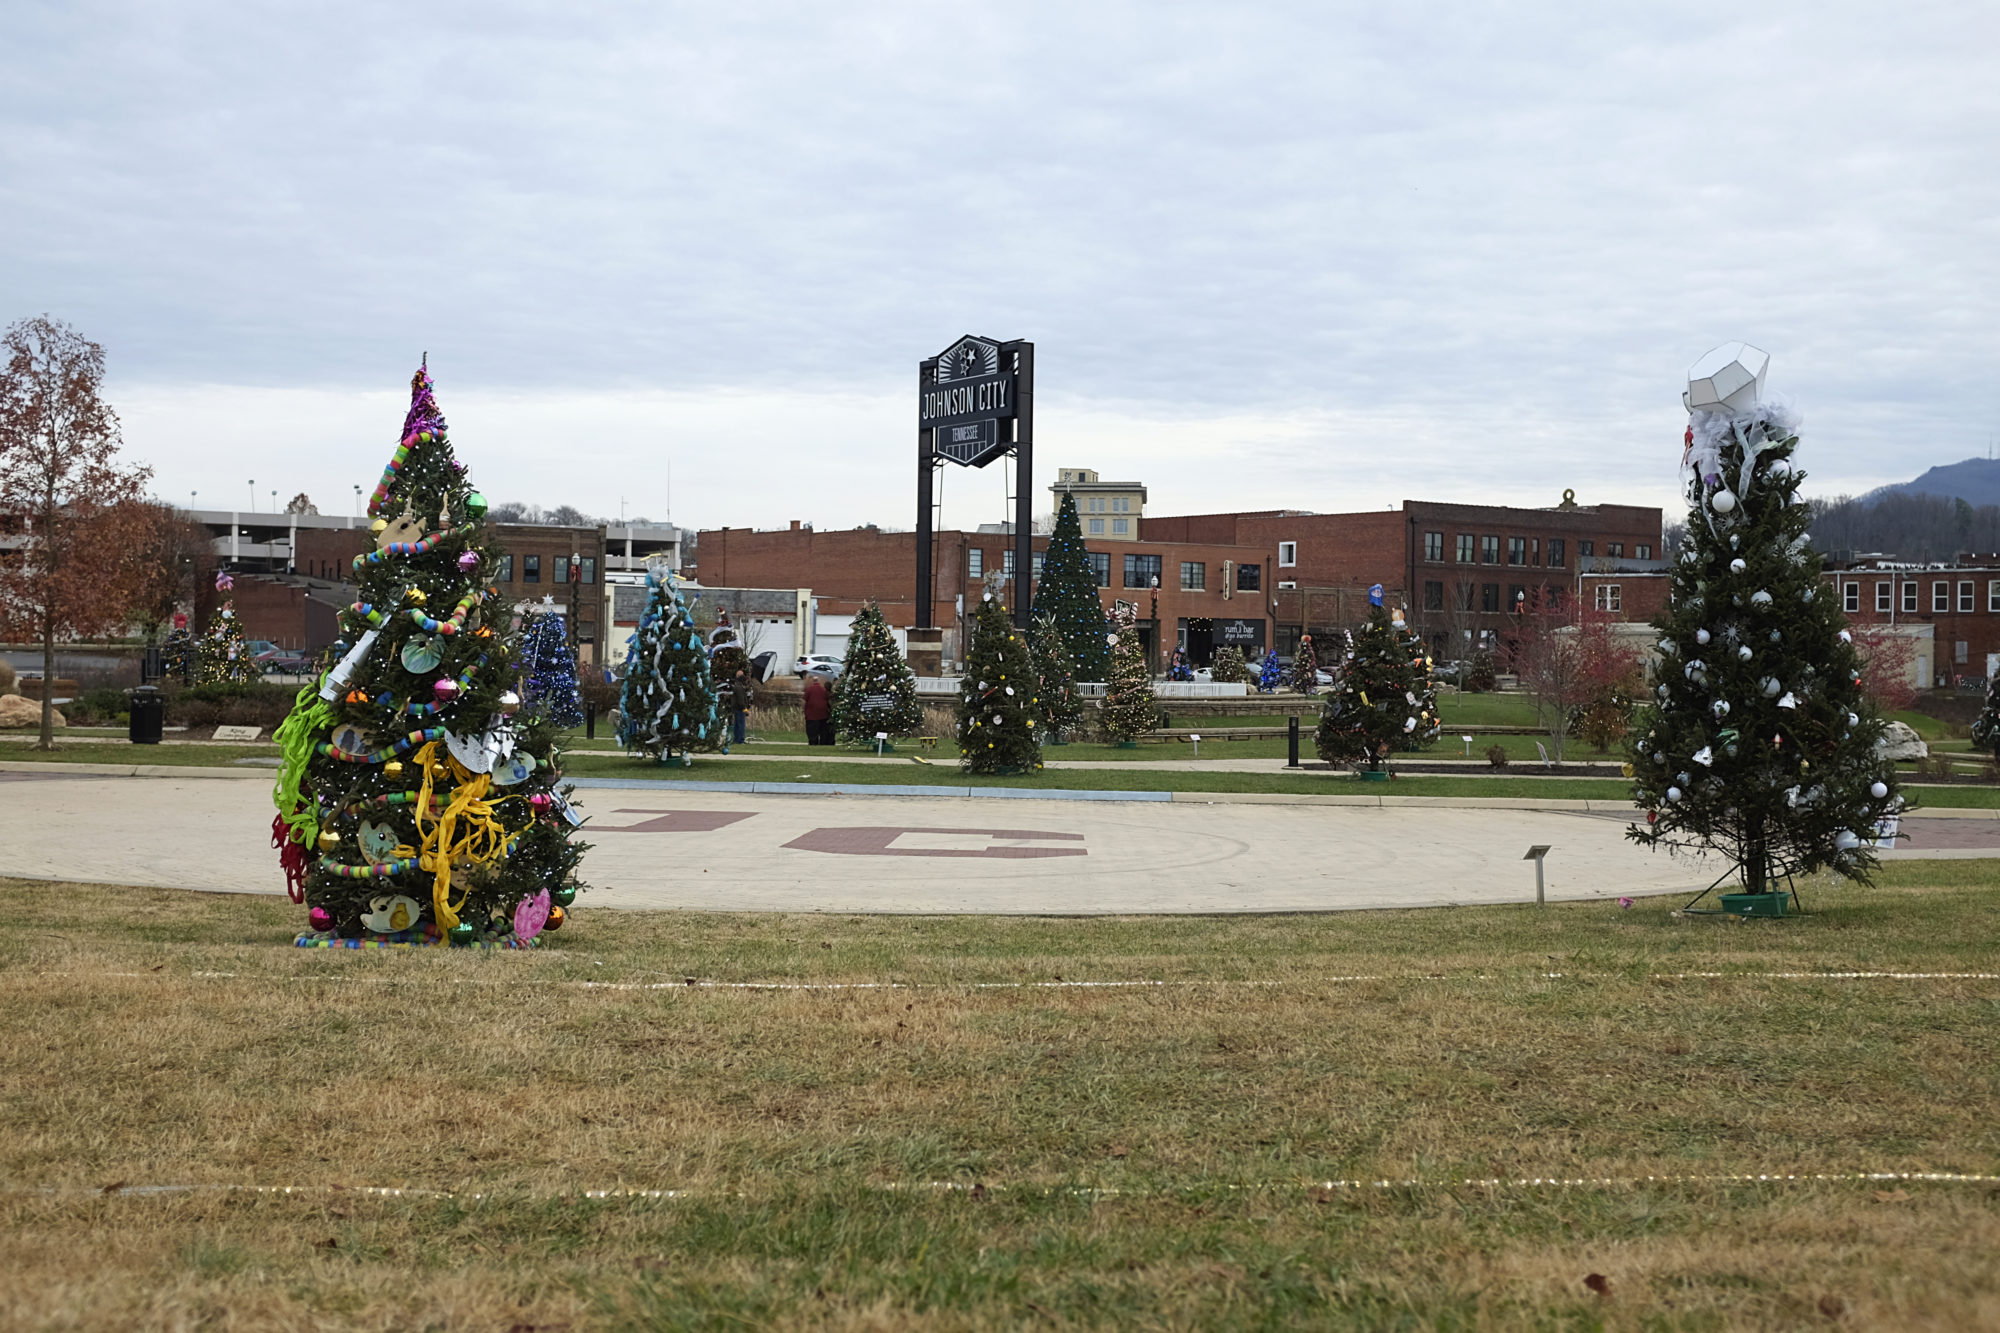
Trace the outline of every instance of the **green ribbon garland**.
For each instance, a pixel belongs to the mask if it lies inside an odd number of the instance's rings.
[[[301,788],[318,734],[327,733],[339,717],[318,694],[323,677],[304,686],[296,697],[293,709],[273,735],[282,750],[279,774],[273,793],[274,802],[293,842],[311,848],[320,828],[314,804],[306,799]]]

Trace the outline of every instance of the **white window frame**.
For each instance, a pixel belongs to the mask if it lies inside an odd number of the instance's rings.
[[[976,579],[983,576],[983,548],[968,548],[967,552],[968,560],[968,578]]]
[[[1129,520],[1122,517],[1112,519],[1112,527],[1113,535],[1129,535]]]
[[[1594,603],[1596,611],[1622,612],[1622,584],[1597,584],[1594,589]]]
[[[1974,612],[1976,605],[1975,583],[1971,580],[1961,580],[1958,585],[1957,608],[1959,613],[1966,614]]]
[[[1949,613],[1951,604],[1950,595],[1950,581],[1933,581],[1933,614],[1942,614]]]
[[[1875,600],[1875,609],[1877,613],[1887,614],[1893,612],[1893,583],[1889,581],[1878,581],[1875,586],[1876,595]]]
[[[1860,582],[1848,580],[1843,582],[1843,608],[1845,613],[1856,614],[1860,611]]]
[[[2000,579],[1989,580],[1988,587],[1988,612],[1993,613],[2000,613]]]
[[[1961,665],[1968,662],[1969,652],[1969,642],[1964,640],[1956,640],[1954,644],[1954,662]]]
[[[1278,545],[1278,552],[1277,562],[1280,568],[1296,567],[1297,543],[1293,541],[1280,541]]]
[[[1905,580],[1902,584],[1901,611],[1905,614],[1915,614],[1919,613],[1920,591],[1918,582],[1914,580]]]
[[[1096,517],[1089,519],[1087,531],[1089,535],[1104,535],[1104,519]]]

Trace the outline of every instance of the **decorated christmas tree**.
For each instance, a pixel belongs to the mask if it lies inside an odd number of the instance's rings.
[[[233,608],[233,578],[226,570],[216,574],[215,589],[223,595],[211,616],[208,628],[198,644],[195,679],[198,684],[249,682],[260,674]]]
[[[177,624],[164,638],[161,649],[162,670],[166,678],[193,683],[199,658],[198,644],[184,624]]]
[[[962,680],[958,716],[958,737],[964,770],[977,773],[1012,773],[1039,769],[1042,764],[1038,734],[1041,723],[1040,700],[1026,634],[1016,629],[994,588],[989,586],[975,612]]]
[[[847,744],[873,746],[880,732],[892,737],[917,735],[923,730],[924,719],[916,693],[915,676],[896,644],[893,633],[878,606],[871,600],[855,615],[840,676],[833,691],[832,720],[839,739]]]
[[[581,725],[584,721],[575,655],[569,643],[565,621],[550,597],[542,605],[530,608],[523,631],[519,666],[522,696],[526,711],[546,719],[552,726],[565,729]]]
[[[1996,760],[2000,762],[2000,675],[1996,675],[1989,683],[1988,692],[1982,709],[1972,725],[1971,738],[1975,747],[1992,751]]]
[[[1422,638],[1409,630],[1400,608],[1392,615],[1383,608],[1381,586],[1370,588],[1371,619],[1354,635],[1332,688],[1326,693],[1315,739],[1316,752],[1330,763],[1364,763],[1376,771],[1393,750],[1417,750],[1435,741],[1440,729],[1430,660]]]
[[[1210,670],[1212,681],[1218,683],[1245,683],[1247,675],[1246,664],[1241,650],[1233,646],[1226,645],[1215,650]]]
[[[1193,678],[1193,670],[1186,652],[1183,648],[1176,647],[1170,655],[1166,675],[1167,680],[1174,682],[1191,682]]]
[[[1261,666],[1257,683],[1257,688],[1260,693],[1274,693],[1284,681],[1284,674],[1276,650],[1269,650]]]
[[[1115,633],[1111,635],[1112,663],[1106,694],[1100,705],[1100,726],[1108,737],[1119,742],[1131,742],[1157,727],[1158,711],[1133,608],[1121,602],[1114,612]]]
[[[452,454],[427,370],[418,371],[402,437],[369,503],[376,547],[353,561],[360,599],[341,615],[342,632],[353,645],[333,668],[304,689],[278,733],[282,753],[273,834],[295,900],[309,904],[309,928],[300,945],[443,942],[522,946],[560,924],[579,886],[574,875],[584,845],[571,840],[577,824],[549,726],[519,713],[514,645],[495,589],[485,581],[495,561],[484,519],[486,504]]]
[[[1317,694],[1319,687],[1317,676],[1319,668],[1313,637],[1309,634],[1303,634],[1295,650],[1288,684],[1295,692],[1308,695]]]
[[[1054,530],[1046,549],[1034,599],[1034,614],[1052,619],[1073,654],[1073,678],[1078,681],[1098,682],[1107,680],[1110,665],[1106,642],[1106,621],[1091,560],[1083,540],[1074,497],[1065,492]]]
[[[1065,737],[1080,726],[1084,713],[1084,706],[1073,677],[1073,656],[1060,629],[1050,616],[1037,616],[1031,634],[1032,659],[1036,670],[1042,724],[1053,743],[1066,743]]]
[[[618,743],[636,756],[663,763],[677,757],[690,765],[692,752],[717,748],[724,734],[706,646],[671,571],[659,563],[647,568],[648,599],[627,650],[620,695]]]
[[[1799,496],[1797,416],[1786,406],[1761,401],[1767,356],[1738,342],[1714,350],[1690,370],[1685,492],[1690,506],[1682,549],[1671,576],[1668,607],[1654,624],[1660,633],[1660,684],[1634,723],[1635,798],[1647,817],[1628,834],[1645,845],[1716,850],[1735,864],[1745,894],[1771,896],[1782,911],[1784,879],[1824,868],[1864,881],[1875,862],[1867,844],[1880,820],[1900,808],[1893,765],[1874,754],[1884,726],[1862,686],[1862,667],[1836,601],[1820,580],[1821,561],[1808,544],[1811,509]]]

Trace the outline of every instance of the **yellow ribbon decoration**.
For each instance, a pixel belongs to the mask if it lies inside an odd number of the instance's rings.
[[[422,867],[433,871],[433,914],[440,930],[448,931],[459,923],[458,910],[464,906],[469,890],[454,904],[450,900],[453,863],[463,860],[488,865],[504,855],[508,833],[495,816],[496,803],[485,799],[492,783],[488,774],[473,774],[448,755],[446,761],[457,784],[441,811],[437,809],[433,792],[433,767],[440,743],[433,741],[420,748],[412,759],[420,765],[423,776],[416,808],[417,825],[422,838]]]

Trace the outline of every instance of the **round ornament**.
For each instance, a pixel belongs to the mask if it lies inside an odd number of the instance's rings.
[[[437,680],[433,686],[433,691],[439,702],[443,703],[451,701],[459,695],[461,688],[457,680],[448,677]]]
[[[449,938],[452,944],[458,946],[464,946],[469,945],[477,939],[477,930],[472,924],[462,921],[450,929]]]
[[[1710,643],[1712,637],[1709,631],[1705,629],[1698,629],[1695,636],[1698,644],[1705,646]]]
[[[1873,798],[1879,800],[1887,797],[1889,789],[1886,784],[1880,781],[1875,781],[1870,788],[1870,793]]]
[[[462,573],[470,574],[477,569],[480,563],[480,557],[477,552],[468,550],[460,554],[457,560],[457,566]]]
[[[1666,799],[1670,802],[1679,802],[1682,798],[1683,794],[1680,788],[1676,786],[1670,786],[1665,793]]]
[[[557,905],[551,905],[545,927],[546,931],[554,931],[560,929],[565,923],[567,919],[567,913],[564,907]]]
[[[1710,501],[1711,506],[1717,513],[1727,514],[1733,511],[1737,505],[1737,498],[1730,490],[1722,489],[1713,494]]]
[[[566,908],[572,904],[577,894],[577,890],[571,886],[565,886],[551,891],[552,903],[557,907]]]
[[[1752,605],[1769,605],[1772,601],[1772,595],[1767,590],[1759,590],[1752,595],[1751,600]]]
[[[1731,572],[1735,574],[1743,574],[1747,569],[1747,564],[1741,557],[1731,560],[1729,568]]]
[[[1754,655],[1752,650],[1747,646],[1739,646],[1737,653],[1740,662],[1749,662]]]
[[[387,520],[382,518],[376,518],[370,526],[371,533],[379,534],[385,531],[388,526]]]
[[[427,593],[421,587],[412,587],[407,594],[405,599],[408,604],[419,607],[427,605],[428,599]]]
[[[499,708],[502,714],[510,715],[518,711],[522,701],[518,694],[511,690],[502,694],[498,701]]]
[[[476,490],[466,495],[465,506],[468,514],[475,520],[482,518],[488,510],[488,503],[484,495]]]
[[[339,834],[329,829],[321,831],[317,838],[317,845],[322,852],[332,852],[338,848],[341,840]]]
[[[314,907],[309,910],[308,917],[308,924],[310,929],[315,932],[325,932],[331,929],[333,925],[333,916],[324,907]]]
[[[442,660],[442,648],[436,636],[428,634],[415,634],[405,641],[402,647],[400,657],[404,669],[414,674],[424,674],[436,669]]]
[[[383,773],[385,777],[392,779],[401,778],[405,767],[400,760],[390,760],[383,765]]]

